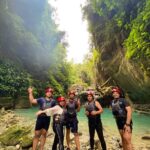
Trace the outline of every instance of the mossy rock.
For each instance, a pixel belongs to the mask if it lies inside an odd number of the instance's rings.
[[[22,145],[21,143],[22,148],[27,148],[32,146],[32,137],[28,135],[24,136],[23,135],[22,141]]]
[[[23,140],[26,140],[24,139],[28,136],[27,135],[31,134],[32,131],[30,130],[33,129],[29,126],[24,127],[20,126],[13,126],[9,128],[7,129],[9,130],[7,130],[0,135],[0,140],[3,145],[10,146],[14,146],[18,144],[23,142],[24,144]]]
[[[31,105],[28,99],[30,99],[26,96],[20,96],[16,99],[15,104],[15,108],[19,109],[22,108],[30,108],[31,106]]]
[[[6,109],[11,109],[13,106],[13,98],[11,97],[0,97],[0,108],[4,107]]]

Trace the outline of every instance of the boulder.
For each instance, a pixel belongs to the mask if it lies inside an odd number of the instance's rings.
[[[32,137],[31,139],[30,136],[32,128],[29,126],[24,127],[22,126],[18,126],[20,125],[16,126],[15,125],[11,127],[10,127],[0,135],[0,140],[3,145],[8,146],[16,146],[16,145],[21,143],[23,147],[24,146],[25,147],[31,145],[32,141]]]
[[[16,147],[17,150],[19,150],[21,147],[21,145],[17,144]]]
[[[23,136],[21,145],[23,149],[24,148],[28,148],[32,146],[32,143],[33,137],[32,137],[28,135],[24,136]]]
[[[4,107],[5,109],[9,109],[13,108],[13,98],[11,97],[0,97],[0,108]]]
[[[0,115],[1,113],[2,115],[5,114],[5,107],[2,107],[0,111]]]

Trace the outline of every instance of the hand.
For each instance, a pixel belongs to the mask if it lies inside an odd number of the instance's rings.
[[[29,94],[33,92],[33,88],[31,86],[30,88],[29,86],[28,91]]]
[[[36,113],[36,117],[37,116],[43,113],[43,112],[44,111],[40,110]]]
[[[97,111],[93,111],[89,114],[93,115],[97,115]]]
[[[124,132],[126,132],[131,133],[131,127],[126,125],[125,123],[124,128]]]
[[[87,111],[85,111],[85,115],[88,116],[89,114],[89,112]]]

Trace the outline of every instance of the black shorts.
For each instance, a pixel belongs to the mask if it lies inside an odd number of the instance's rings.
[[[116,118],[116,123],[119,130],[123,130],[124,128],[125,123],[126,125],[126,118]],[[130,127],[132,131],[132,122],[131,120]]]
[[[39,116],[36,121],[35,130],[39,130],[44,129],[47,131],[49,127],[50,123],[50,117],[44,116]]]
[[[66,121],[66,127],[67,129],[71,129],[71,132],[74,133],[78,133],[78,120],[76,119],[72,120],[68,121],[70,120]]]

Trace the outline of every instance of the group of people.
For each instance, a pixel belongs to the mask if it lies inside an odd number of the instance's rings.
[[[66,142],[67,146],[66,150],[70,150],[70,131],[74,134],[75,145],[77,150],[80,150],[80,144],[78,130],[78,123],[77,114],[80,110],[80,99],[76,97],[75,93],[76,92],[72,90],[68,92],[68,99],[62,96],[58,96],[56,100],[53,99],[53,88],[45,88],[45,97],[35,99],[33,95],[33,90],[30,86],[28,89],[30,103],[39,105],[39,111],[36,113],[37,117],[35,128],[35,132],[33,140],[33,145],[31,149],[36,150],[40,139],[40,150],[44,150],[44,146],[46,139],[47,133],[51,120],[51,116],[53,116],[53,130],[55,134],[53,143],[52,150],[64,150],[64,126],[66,129]],[[122,145],[124,150],[132,150],[131,140],[132,126],[132,112],[131,107],[125,98],[121,98],[121,91],[118,87],[112,88],[112,95],[114,99],[111,101],[112,112],[116,120],[116,123],[120,133],[122,141]],[[87,101],[85,104],[85,114],[88,119],[88,123],[90,142],[90,150],[94,150],[94,136],[96,131],[103,150],[106,150],[106,143],[103,134],[103,128],[100,115],[104,111],[100,104],[97,100],[95,100],[93,91],[87,91]]]

